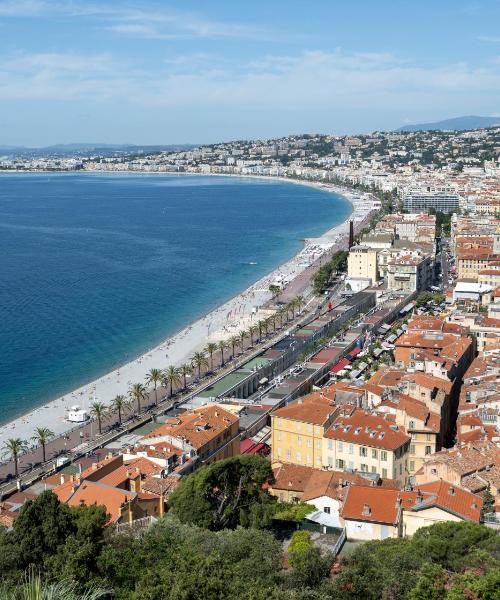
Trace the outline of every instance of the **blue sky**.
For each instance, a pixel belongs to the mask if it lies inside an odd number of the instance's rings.
[[[346,133],[395,128],[405,123],[427,121],[469,114],[489,115],[500,114],[500,0],[469,1],[425,0],[410,2],[403,0],[230,0],[181,1],[73,0],[0,0],[0,144],[37,145],[77,142],[160,144],[189,142],[200,143],[242,138],[263,138],[302,132]]]

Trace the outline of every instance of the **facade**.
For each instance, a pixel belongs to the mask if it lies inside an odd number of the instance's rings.
[[[455,212],[459,210],[460,206],[460,196],[456,193],[440,191],[430,191],[410,190],[405,196],[403,201],[404,209],[413,212],[427,211],[431,208],[444,213]]]
[[[348,278],[358,279],[356,278],[370,279],[372,284],[378,280],[377,259],[377,251],[374,249],[367,246],[354,246],[349,250],[348,263]]]
[[[326,431],[323,442],[323,465],[330,469],[377,474],[383,479],[391,478],[405,483],[408,475],[408,455],[410,447],[410,438],[401,427],[379,415],[360,409],[351,409],[347,407],[335,420],[330,428]]]
[[[415,252],[410,254],[402,254],[389,260],[387,264],[387,282],[389,290],[410,293],[427,289],[432,284],[433,268],[433,264],[429,255],[423,255]]]

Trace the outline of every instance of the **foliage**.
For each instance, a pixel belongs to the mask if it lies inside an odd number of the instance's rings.
[[[312,281],[315,294],[320,294],[328,285],[333,275],[337,273],[346,271],[347,267],[347,258],[349,253],[346,251],[337,251],[330,260],[320,267],[313,276]]]
[[[272,516],[274,520],[291,521],[299,522],[303,521],[307,514],[316,511],[315,506],[305,503],[289,503],[281,502],[275,504]]]
[[[426,304],[431,301],[435,302],[437,304],[444,302],[445,298],[443,294],[428,292],[430,291],[422,291],[418,296],[416,300],[416,305],[420,307]]]
[[[272,470],[269,461],[259,456],[241,455],[204,466],[185,478],[171,496],[170,503],[172,511],[182,522],[193,524],[213,530],[219,530],[225,528],[233,528],[239,525],[257,527],[263,526],[269,522],[272,498],[262,489],[262,485],[272,477]]]
[[[481,510],[481,520],[483,520],[486,515],[494,512],[495,506],[495,501],[494,497],[491,492],[491,487],[489,483],[487,487],[483,494],[483,502]]]

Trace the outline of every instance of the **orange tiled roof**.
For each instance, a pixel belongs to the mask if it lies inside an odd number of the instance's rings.
[[[395,526],[399,523],[400,518],[401,508],[396,501],[401,494],[397,490],[387,489],[376,487],[350,486],[344,500],[343,506],[341,510],[341,515],[344,519],[388,524]]]
[[[319,425],[323,425],[337,408],[331,404],[329,399],[325,397],[322,399],[318,398],[313,401],[304,399],[295,402],[277,410],[272,413],[272,417],[279,417],[292,420]]]

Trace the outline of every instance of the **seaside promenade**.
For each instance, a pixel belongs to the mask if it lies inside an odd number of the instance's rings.
[[[309,295],[311,277],[324,260],[328,259],[333,253],[346,247],[347,221],[309,243],[324,245],[324,251],[304,268],[303,263],[298,262],[296,257],[273,272],[231,301],[233,308],[241,304],[250,293],[255,301],[255,294],[259,294],[260,307],[264,308],[270,300],[268,285],[278,273],[291,275],[279,300],[286,303],[298,295]],[[47,456],[51,458],[66,453],[75,448],[96,442],[97,424],[92,420],[83,426],[70,431],[71,425],[65,422],[63,431],[54,431],[59,435],[48,443],[46,448]],[[162,363],[153,365],[160,368],[165,364],[164,349],[168,348],[170,356],[174,359],[176,345],[181,347],[184,361],[197,348],[202,347],[206,341],[207,321],[214,315],[212,313],[197,323],[190,326],[178,334],[176,341],[168,340],[159,347]],[[41,425],[54,429],[54,420],[60,418],[60,413],[55,417],[52,409],[61,410],[59,406],[52,405],[49,409],[25,416],[21,421],[22,426],[15,429],[4,427],[0,434],[1,446],[8,437],[18,436],[29,440],[35,428]],[[41,447],[20,456],[19,462],[20,472],[31,471],[33,467],[41,462]],[[364,227],[369,217],[361,212],[355,206],[353,215],[356,219],[355,232]],[[220,326],[225,320],[227,305],[215,310],[215,317],[210,322]],[[13,462],[9,461],[0,465],[0,480],[13,473]],[[116,415],[103,421],[103,431],[116,427]],[[190,335],[197,338],[195,347],[186,348],[186,337]],[[149,405],[149,410],[153,410],[154,392],[150,390],[145,405]],[[241,357],[248,360],[250,342],[246,339],[245,350]],[[136,362],[136,369],[144,374],[146,365]],[[166,392],[165,388],[158,388],[158,398],[165,398]],[[214,356],[214,372],[219,368],[220,359]],[[134,410],[124,412],[124,419],[132,418]],[[231,371],[236,367],[234,360],[223,372]],[[296,269],[286,269],[290,262]],[[69,399],[70,405],[75,403],[74,396]],[[40,420],[41,415],[48,419],[46,423]],[[163,410],[169,407],[167,403],[162,406]],[[235,357],[238,365],[240,357]],[[142,382],[143,378],[133,380]],[[251,310],[251,304],[245,302]],[[131,426],[138,425],[132,421]],[[179,361],[172,360],[174,365]],[[207,381],[201,385],[209,385]]]

